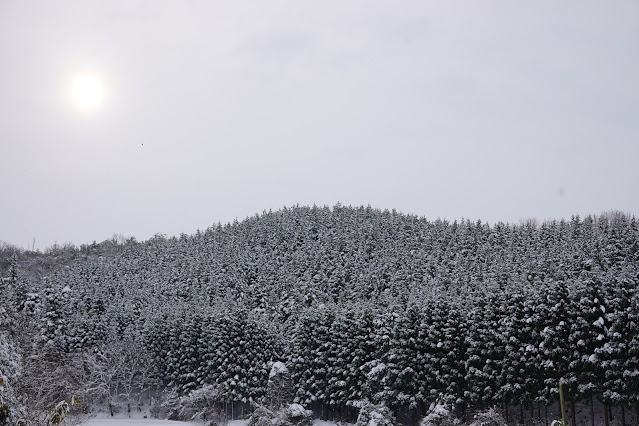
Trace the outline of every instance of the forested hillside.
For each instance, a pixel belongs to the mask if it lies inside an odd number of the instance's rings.
[[[416,421],[435,400],[447,400],[464,413],[484,406],[517,406],[529,416],[544,417],[546,406],[557,404],[557,382],[563,377],[568,400],[602,404],[634,410],[639,401],[639,225],[635,217],[620,213],[540,223],[530,221],[520,224],[433,221],[394,212],[338,206],[328,207],[294,207],[174,238],[158,235],[145,242],[115,238],[96,245],[54,247],[43,253],[26,252],[3,246],[0,276],[0,376],[7,376],[3,399],[15,415],[36,417],[60,399],[81,394],[85,410],[98,401],[107,402],[114,410],[135,407],[143,394],[168,402],[211,387],[231,417],[253,410],[255,403],[272,397],[274,383],[268,376],[273,362],[280,361],[287,366],[284,395],[325,417],[353,418],[362,399],[386,404],[407,421]]]

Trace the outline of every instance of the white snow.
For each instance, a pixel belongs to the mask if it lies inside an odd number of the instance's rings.
[[[386,364],[382,363],[379,363],[372,368],[368,374],[369,377],[371,377],[378,374],[382,372],[386,369]]]
[[[295,404],[291,404],[287,407],[290,412],[292,417],[302,417],[306,415],[309,411],[305,409],[302,405],[293,403]]]
[[[88,421],[87,426],[187,426],[187,425],[191,426],[196,425],[196,423],[154,419],[135,418],[96,418]]]
[[[86,424],[86,426],[201,426],[203,423],[191,422],[186,422],[144,418],[92,418]],[[246,426],[249,422],[246,420],[232,420],[227,423],[227,426]]]
[[[285,373],[289,372],[286,366],[283,362],[278,361],[273,363],[270,372],[269,377],[273,377],[277,375],[278,374]]]
[[[201,423],[191,422],[172,421],[168,420],[136,418],[94,418],[89,420],[86,426],[201,426]],[[314,426],[336,426],[336,423],[332,421],[325,421],[316,419],[312,421]],[[233,420],[228,422],[227,426],[245,426],[248,424],[248,420]]]

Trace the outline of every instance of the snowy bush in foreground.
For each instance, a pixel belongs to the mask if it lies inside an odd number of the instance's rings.
[[[265,406],[260,405],[255,409],[248,422],[248,426],[272,426],[272,420],[275,416],[275,414]]]
[[[277,426],[285,426],[289,425],[302,426],[312,426],[313,415],[312,411],[306,409],[299,404],[293,403],[279,410],[273,420],[273,424]]]
[[[219,386],[211,385],[207,385],[189,392],[187,396],[181,397],[174,391],[167,392],[163,397],[161,403],[152,407],[151,414],[158,418],[166,417],[170,420],[203,420],[206,426],[213,425],[220,425],[226,423],[226,417],[221,413],[222,399],[222,393]]]
[[[447,404],[441,401],[436,402],[431,404],[426,416],[420,421],[420,426],[446,426],[461,425],[461,421],[457,418],[455,416],[451,407]]]
[[[312,411],[306,409],[299,404],[290,404],[277,411],[273,411],[264,406],[258,406],[251,417],[248,426],[311,426],[313,421]]]
[[[479,413],[474,416],[474,420],[468,426],[506,426],[507,424],[505,420],[499,411],[495,408],[491,408],[487,410]]]
[[[394,416],[391,410],[383,404],[374,404],[367,400],[358,402],[357,405],[360,410],[356,423],[356,426],[392,426],[396,424]]]
[[[211,385],[206,385],[198,389],[192,391],[185,397],[180,398],[180,403],[181,407],[179,413],[180,418],[186,420],[199,420],[210,421],[206,424],[213,425],[218,425],[226,422],[220,412],[222,397],[221,389],[217,386]]]
[[[53,426],[62,424],[66,416],[70,412],[69,405],[65,400],[59,402],[47,417],[47,426]]]
[[[175,390],[166,390],[162,392],[157,400],[151,403],[151,416],[158,418],[166,418],[170,420],[179,420],[179,413],[181,406],[180,397]]]

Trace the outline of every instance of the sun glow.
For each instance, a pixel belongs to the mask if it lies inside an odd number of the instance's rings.
[[[104,96],[104,90],[103,85],[100,79],[93,75],[78,75],[73,81],[71,92],[71,95],[74,103],[79,109],[86,110],[93,110],[98,108],[102,103]]]

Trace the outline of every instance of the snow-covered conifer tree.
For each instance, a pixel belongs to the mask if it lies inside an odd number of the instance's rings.
[[[479,295],[473,302],[472,308],[469,312],[468,317],[466,371],[466,384],[467,388],[465,395],[469,402],[483,406],[496,404],[501,401],[497,400],[498,381],[501,374],[503,360],[505,356],[505,349],[502,343],[500,320],[504,314],[507,302],[503,297],[503,292],[495,291],[485,295]]]
[[[294,402],[307,406],[318,406],[325,410],[330,401],[330,397],[327,393],[328,383],[329,352],[327,350],[331,340],[331,326],[334,321],[335,315],[332,307],[322,306],[318,308],[308,310],[300,319],[296,328],[291,356],[292,376],[295,388],[295,397]]]

